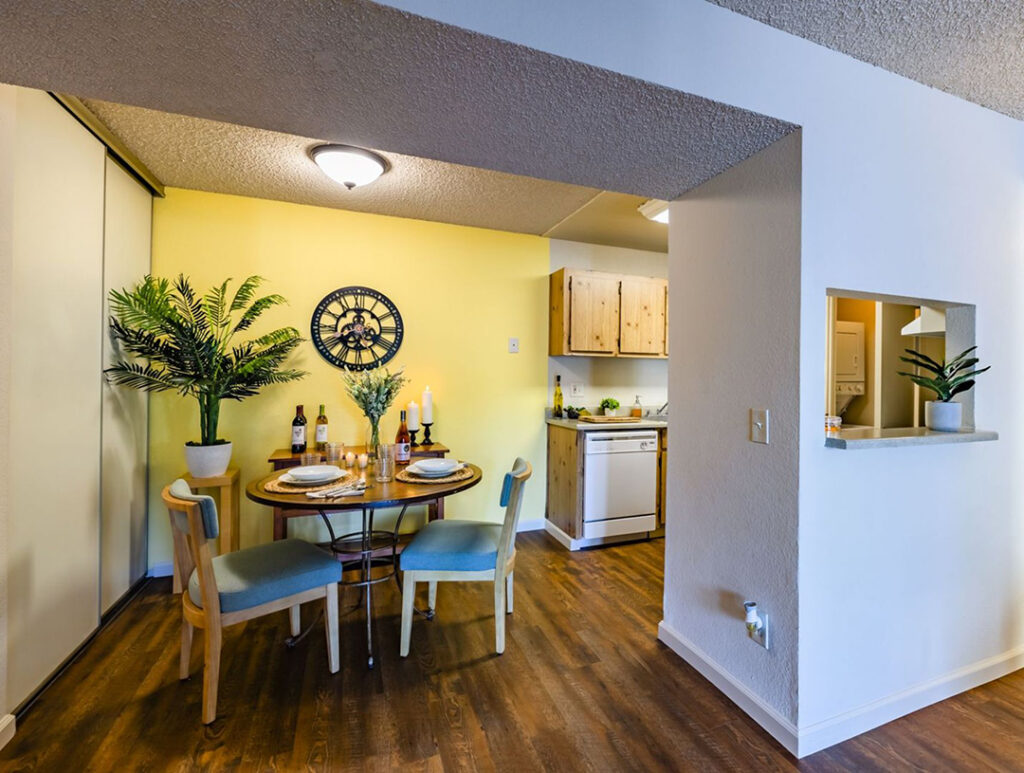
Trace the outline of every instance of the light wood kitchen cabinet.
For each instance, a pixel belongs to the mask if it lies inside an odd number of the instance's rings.
[[[619,355],[624,356],[664,356],[666,352],[666,315],[667,281],[660,279],[624,276],[620,282],[620,324]]]
[[[547,442],[547,480],[546,519],[572,539],[582,537],[583,509],[583,490],[584,457],[582,447],[583,433],[562,427],[549,426]]]
[[[550,275],[550,305],[549,354],[553,356],[575,355],[584,356],[663,358],[667,356],[667,281],[663,279],[563,268]]]

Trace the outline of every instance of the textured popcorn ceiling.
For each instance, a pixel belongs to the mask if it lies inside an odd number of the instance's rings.
[[[311,138],[348,143],[395,153],[604,190],[670,199],[764,148],[794,128],[787,123],[359,0],[210,2],[188,0],[178,2],[48,0],[0,4],[0,81]]]
[[[307,155],[310,148],[322,144],[320,140],[95,100],[85,100],[86,104],[118,138],[124,142],[165,185],[481,227],[540,234],[599,195],[599,190],[386,152],[392,168],[373,184],[349,191],[326,177]],[[635,228],[658,231],[658,227],[637,216]]]
[[[1024,119],[1024,2],[1015,0],[709,0],[714,3],[809,40],[1019,119]]]

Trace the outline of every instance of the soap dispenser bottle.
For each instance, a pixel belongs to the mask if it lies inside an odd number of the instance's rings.
[[[642,418],[643,414],[643,410],[640,399],[640,395],[636,395],[636,398],[630,414],[632,418],[633,417]]]

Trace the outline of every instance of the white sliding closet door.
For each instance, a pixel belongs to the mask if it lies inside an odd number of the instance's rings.
[[[8,578],[8,703],[13,706],[25,699],[97,627],[99,615],[99,541],[101,377],[103,218],[105,149],[46,93],[18,88],[16,98],[10,351],[11,359]]]
[[[101,558],[101,610],[105,613],[147,570],[147,484],[148,398],[144,393],[120,387],[112,387],[104,382],[102,409]],[[111,365],[114,355],[106,324],[109,290],[135,285],[150,269],[152,199],[150,193],[116,163],[108,158],[106,168],[103,280],[103,367]]]

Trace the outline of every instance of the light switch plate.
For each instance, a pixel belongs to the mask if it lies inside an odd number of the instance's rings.
[[[756,443],[769,444],[769,409],[750,409],[750,441]]]
[[[508,340],[508,352],[514,354],[519,353],[519,339],[516,337],[510,337]]]
[[[584,385],[581,383],[570,383],[570,397],[575,398],[584,398]]]

